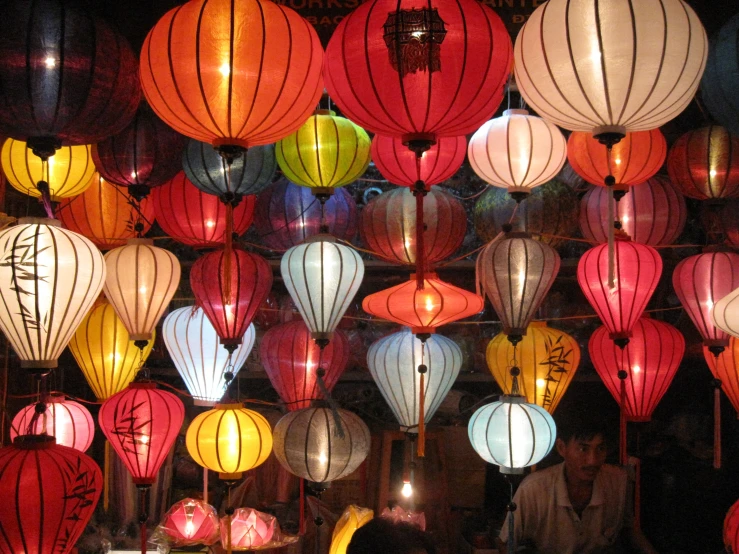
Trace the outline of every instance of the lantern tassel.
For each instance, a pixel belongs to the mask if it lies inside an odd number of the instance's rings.
[[[713,465],[714,469],[720,469],[721,467],[722,456],[721,447],[721,409],[720,400],[721,386],[722,382],[718,379],[714,379],[712,383],[714,387],[714,454]]]
[[[428,369],[424,362],[425,362],[425,339],[421,338],[421,362],[418,366],[417,370],[420,375],[419,386],[419,410],[417,455],[420,459],[425,457],[425,374],[427,373]]]
[[[425,223],[424,222],[424,197],[426,193],[425,187],[423,181],[417,181],[416,186],[413,193],[416,200],[416,271],[417,287],[420,291],[424,288],[425,274],[425,255],[424,232]],[[417,159],[417,163],[420,163],[420,155]]]
[[[618,375],[620,382],[620,418],[619,441],[619,461],[622,466],[626,466],[628,457],[627,450],[627,431],[626,408],[626,384],[627,372],[623,370],[619,370]]]

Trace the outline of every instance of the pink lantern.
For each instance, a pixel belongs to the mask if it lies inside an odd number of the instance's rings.
[[[385,507],[380,516],[381,518],[387,519],[395,523],[408,523],[418,527],[425,532],[426,526],[425,514],[422,512],[415,512],[410,510],[406,511],[401,507],[397,505],[391,509]]]
[[[220,539],[218,515],[214,507],[201,500],[187,498],[174,504],[167,512],[158,528],[169,540],[172,546],[177,547],[199,545],[212,545]]]
[[[90,446],[94,435],[94,421],[89,411],[79,403],[67,399],[61,395],[49,396],[44,405],[46,409],[43,413],[37,414],[36,410],[38,403],[30,404],[17,413],[13,420],[10,433],[11,440],[20,435],[44,435],[55,436],[57,445],[68,446],[84,453]]]
[[[248,550],[257,548],[265,545],[274,537],[276,520],[274,516],[249,508],[238,508],[231,518],[231,548],[237,550]],[[228,525],[227,518],[223,518],[220,523],[221,543],[225,546],[228,542]]]

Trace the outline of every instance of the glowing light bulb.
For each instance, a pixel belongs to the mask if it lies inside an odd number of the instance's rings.
[[[188,520],[185,526],[184,533],[187,538],[191,538],[193,535],[195,531],[194,525],[191,520]]]
[[[545,379],[541,378],[539,379],[537,379],[536,382],[537,387],[541,388],[545,387],[547,382]]]
[[[318,459],[321,464],[326,464],[328,460],[327,455],[326,457],[325,453],[321,453]]]
[[[130,173],[132,174],[130,175],[132,179],[136,179],[137,177],[137,173],[138,172],[134,171]]]
[[[140,443],[143,444],[148,444],[149,440],[149,436],[147,435],[142,435],[139,440]]]
[[[405,239],[404,243],[405,247],[405,248],[409,248],[411,245],[411,244],[409,239]]]
[[[525,285],[526,279],[526,274],[524,270],[520,270],[518,276],[519,286],[523,287]]]
[[[139,293],[141,294],[145,294],[147,291],[147,287],[145,286],[141,286],[139,289]]]
[[[51,69],[55,67],[56,63],[56,61],[54,57],[48,56],[44,61],[46,68]]]
[[[717,173],[718,172],[714,169],[712,169],[709,171],[710,177],[716,177]]]
[[[215,226],[215,222],[212,220],[207,220],[206,223],[206,227],[211,228],[212,228]]]
[[[427,311],[432,312],[434,307],[431,297],[426,297],[425,307]]]
[[[224,77],[228,77],[230,73],[230,65],[226,62],[225,62],[220,66],[219,70]]]
[[[620,165],[621,163],[621,159],[619,158],[617,158],[614,160],[616,165]]]
[[[622,223],[628,223],[630,219],[628,215],[624,215],[621,219],[622,219]]]
[[[413,492],[412,486],[410,482],[406,481],[404,481],[401,491],[402,496],[406,498],[410,498],[412,496]]]
[[[640,373],[641,369],[640,366],[636,365],[638,366],[633,366],[632,371],[632,372],[636,374]]]
[[[600,63],[601,58],[602,56],[600,50],[596,50],[594,49],[591,54],[591,60],[595,63]]]

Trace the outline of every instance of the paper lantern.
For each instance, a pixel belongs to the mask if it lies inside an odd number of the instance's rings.
[[[62,147],[48,158],[48,174],[43,168],[42,160],[34,154],[25,142],[7,138],[0,152],[0,161],[3,172],[11,186],[22,193],[35,197],[42,196],[36,185],[42,179],[48,183],[52,201],[59,201],[64,198],[74,197],[84,192],[90,185],[95,169],[92,159],[90,146],[84,145]]]
[[[21,367],[43,373],[57,366],[57,360],[102,289],[106,276],[106,269],[102,254],[88,239],[61,228],[57,220],[34,218],[20,218],[17,225],[0,234],[0,295],[4,308],[0,313],[0,327],[19,358]]]
[[[711,314],[716,304],[726,296],[739,287],[739,254],[708,247],[703,253],[685,258],[675,267],[672,277],[673,286],[681,303],[701,335],[704,345],[716,353],[728,346],[728,335],[721,328],[717,327]],[[720,307],[716,314],[719,318],[723,311]]]
[[[230,544],[232,549],[239,550],[251,550],[267,545],[275,534],[276,520],[274,516],[249,508],[238,508],[231,518],[230,527]],[[229,539],[228,523],[221,520],[220,529],[221,544],[226,545]]]
[[[729,399],[739,418],[739,373],[736,369],[739,365],[739,339],[732,336],[729,339],[729,346],[717,355],[709,350],[707,346],[703,346],[703,350],[704,358],[714,378],[721,381],[721,388]]]
[[[242,473],[258,466],[266,461],[273,447],[273,439],[270,425],[262,415],[254,411],[244,408],[242,404],[217,404],[215,408],[200,414],[192,420],[187,430],[186,445],[189,453],[195,462],[205,468],[219,473],[222,479],[236,480],[240,478]]]
[[[329,554],[346,554],[347,548],[355,531],[370,521],[374,516],[373,510],[353,505],[349,505],[344,511],[335,526],[333,531]]]
[[[489,7],[471,0],[464,0],[450,4],[436,1],[424,4],[409,1],[375,0],[361,5],[342,20],[331,37],[326,50],[324,69],[327,90],[344,115],[364,128],[377,134],[401,137],[404,143],[420,140],[424,149],[441,137],[455,137],[471,133],[492,116],[502,99],[502,90],[510,71],[512,49],[509,35],[500,18]]]
[[[268,262],[261,256],[239,249],[233,249],[230,254],[230,262],[227,258],[228,253],[219,250],[206,254],[197,260],[190,270],[190,282],[197,305],[201,307],[218,335],[221,344],[229,351],[234,351],[240,344],[257,311],[268,295],[272,286],[272,270]]]
[[[317,370],[321,367],[325,372],[323,379],[326,388],[330,393],[346,368],[350,355],[350,347],[346,336],[340,331],[336,331],[332,339],[322,351],[311,338],[310,331],[301,319],[274,326],[265,333],[260,343],[260,358],[272,385],[277,392],[289,411],[293,411],[308,408],[312,400],[323,398],[318,382]]]
[[[323,91],[321,70],[323,53],[318,37],[311,25],[291,9],[266,1],[199,0],[169,10],[156,24],[146,38],[141,53],[141,83],[147,99],[153,109],[170,127],[187,136],[216,146],[237,146],[243,148],[272,143],[298,129],[314,109]]]
[[[90,457],[74,449],[56,444],[52,436],[24,436],[16,438],[13,444],[0,449],[0,493],[3,499],[3,506],[0,510],[0,547],[5,552],[35,554],[45,554],[49,553],[70,554],[94,512],[103,487],[103,479],[100,469]]]
[[[385,192],[370,200],[361,212],[360,234],[363,241],[374,254],[392,263],[407,265],[416,265],[417,205],[413,193],[407,188],[397,188]],[[431,189],[426,195],[423,202],[424,222],[424,250],[426,263],[433,264],[441,261],[452,255],[463,242],[467,229],[465,208],[461,202],[449,194],[437,189]]]
[[[275,146],[276,159],[285,177],[296,184],[311,188],[314,194],[331,195],[333,189],[353,182],[365,172],[370,162],[370,139],[365,131],[348,119],[336,116],[334,112],[329,110],[318,110],[295,132],[277,142]]]
[[[334,414],[329,407],[313,407],[287,413],[276,424],[274,430],[274,453],[279,463],[290,473],[319,485],[323,485],[349,475],[355,471],[368,455],[370,447],[370,432],[365,423],[356,415],[346,410],[337,409]],[[342,433],[337,432],[337,418],[341,425]]]
[[[364,311],[372,315],[410,327],[414,334],[425,334],[434,333],[436,328],[481,312],[484,306],[484,298],[440,280],[435,273],[426,273],[422,288],[418,288],[416,276],[412,275],[410,280],[395,286],[366,296],[361,304]]]
[[[440,335],[432,335],[423,344],[408,328],[372,342],[367,354],[367,361],[370,372],[381,393],[398,421],[402,432],[417,433],[420,419],[419,392],[421,388],[421,375],[416,369],[423,363],[427,368],[424,385],[424,421],[427,425],[451,389],[461,369],[463,357],[460,347],[452,340]]]
[[[168,235],[177,241],[195,248],[213,248],[222,245],[226,239],[225,235],[227,226],[227,207],[216,197],[201,191],[188,180],[184,172],[180,172],[172,179],[163,185],[155,188],[151,195],[157,222]],[[252,222],[255,200],[253,196],[248,196],[233,209],[233,231],[238,235],[244,234]]]
[[[149,239],[129,239],[128,244],[110,251],[105,255],[107,274],[104,288],[106,296],[120,318],[133,341],[148,341],[153,339],[153,330],[162,316],[178,287],[180,278],[180,264],[176,257],[169,251],[153,246],[153,241]]]
[[[149,486],[153,484],[160,468],[174,444],[184,420],[184,406],[177,396],[167,391],[157,389],[153,382],[142,381],[132,383],[125,389],[106,400],[101,406],[98,417],[99,424],[107,439],[131,475],[134,483],[138,486]]]
[[[700,200],[714,200],[739,197],[739,138],[729,134],[725,128],[718,126],[710,126],[691,131],[683,135],[673,144],[668,156],[667,166],[671,182],[686,196]]]
[[[231,354],[224,349],[218,347],[218,334],[200,307],[188,306],[173,311],[163,320],[162,334],[166,348],[178,372],[197,406],[212,406],[223,398],[228,382],[235,377],[243,366],[255,343],[255,330],[253,325],[249,325],[239,345]],[[226,372],[230,372],[230,379],[226,379]]]
[[[333,333],[357,292],[364,276],[364,263],[355,250],[338,243],[331,235],[319,234],[288,250],[282,257],[280,269],[286,288],[309,329],[314,340],[330,340]]]
[[[525,333],[527,327],[556,278],[560,264],[560,257],[553,248],[539,241],[535,241],[527,233],[506,233],[504,238],[490,244],[481,251],[477,260],[477,277],[503,324],[503,331],[513,343],[518,342]]]
[[[104,300],[88,312],[69,343],[69,348],[99,403],[124,390],[133,380],[141,363],[146,361],[154,345],[155,333],[152,329],[152,338],[142,350],[135,346],[123,322],[116,313],[114,307]]]
[[[487,365],[496,382],[505,394],[511,394],[512,382],[510,371],[512,360],[516,359],[516,364],[520,369],[518,380],[521,395],[531,404],[535,404],[553,414],[575,375],[580,363],[580,351],[577,341],[571,336],[558,329],[547,327],[546,322],[531,322],[521,340],[514,348],[504,333],[497,334],[489,343],[486,350]]]
[[[371,156],[375,167],[385,179],[396,185],[414,188],[418,182],[422,182],[426,190],[430,190],[431,186],[441,183],[454,175],[459,169],[464,161],[467,148],[467,142],[465,136],[449,137],[442,137],[417,159],[416,154],[408,149],[400,138],[377,135],[372,139]]]
[[[565,162],[567,155],[567,141],[560,131],[554,124],[535,116],[529,115],[528,111],[519,109],[505,110],[502,116],[486,122],[473,134],[468,146],[468,157],[472,168],[477,175],[489,184],[506,189],[515,200],[520,201],[528,196],[533,188],[548,182],[558,174]]]
[[[154,206],[147,197],[135,205],[124,191],[103,179],[99,173],[95,173],[88,188],[76,198],[62,200],[57,211],[57,217],[65,227],[86,237],[102,250],[107,250],[125,245],[127,240],[148,232],[154,220]],[[136,231],[136,224],[141,224],[141,231]]]
[[[606,327],[600,327],[592,334],[588,344],[588,348],[594,367],[617,403],[621,406],[621,381],[618,375],[620,371],[626,371],[625,386],[625,415],[628,421],[650,421],[653,411],[669,387],[682,360],[685,349],[685,341],[680,332],[672,326],[664,322],[647,318],[640,318],[632,330],[632,336],[628,344],[623,350],[610,339]]]
[[[577,278],[584,295],[610,334],[609,336],[620,346],[627,344],[633,328],[637,321],[644,311],[659,281],[662,270],[662,261],[658,252],[651,247],[633,242],[624,237],[619,237],[614,243],[614,286],[610,287],[608,281],[608,244],[603,244],[590,249],[579,259],[577,271]]]
[[[157,530],[162,532],[171,546],[177,547],[201,545],[213,545],[220,539],[218,514],[214,507],[201,500],[186,498],[173,504],[164,516]]]
[[[739,30],[739,17],[735,16],[726,22],[716,35],[712,37],[705,71],[701,84],[701,97],[706,108],[717,122],[728,129],[730,133],[739,136],[739,102],[734,94],[734,90],[739,86],[739,54],[736,47]],[[739,551],[737,547],[733,551]]]
[[[725,517],[723,525],[723,539],[726,551],[727,552],[735,552],[739,551],[739,501],[738,501],[732,505]]]
[[[604,9],[597,0],[556,0],[539,6],[531,15],[517,36],[515,47],[515,79],[523,98],[539,115],[565,129],[592,132],[595,136],[610,131],[624,136],[626,132],[655,129],[677,116],[692,101],[704,70],[708,47],[706,33],[696,13],[682,0],[633,4],[627,0],[617,0]]]
[[[45,407],[45,411],[39,415],[36,411],[38,404],[34,403],[27,406],[17,413],[12,422],[10,433],[11,441],[20,435],[47,435],[55,437],[57,444],[75,449],[83,453],[91,446],[94,435],[94,423],[90,412],[81,404],[68,399],[62,395],[51,395],[41,404]]]
[[[685,226],[687,215],[687,209],[684,197],[672,185],[666,177],[656,176],[635,187],[630,188],[615,207],[616,219],[621,223],[621,227],[635,242],[655,246],[672,244],[681,234]],[[580,229],[585,239],[595,244],[604,243],[608,241],[609,226],[613,224],[608,218],[608,193],[604,187],[594,187],[589,190],[582,199],[579,219]]]
[[[425,514],[422,512],[415,512],[411,510],[404,510],[401,506],[397,505],[390,508],[384,508],[380,516],[381,518],[390,520],[394,523],[403,523],[412,525],[418,527],[424,532],[426,528],[426,523]]]

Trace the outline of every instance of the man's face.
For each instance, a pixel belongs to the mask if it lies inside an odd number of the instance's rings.
[[[556,445],[558,453],[563,457],[568,478],[570,479],[588,482],[593,482],[605,461],[607,452],[603,435],[598,435],[588,440],[573,438],[565,442],[557,438]]]

